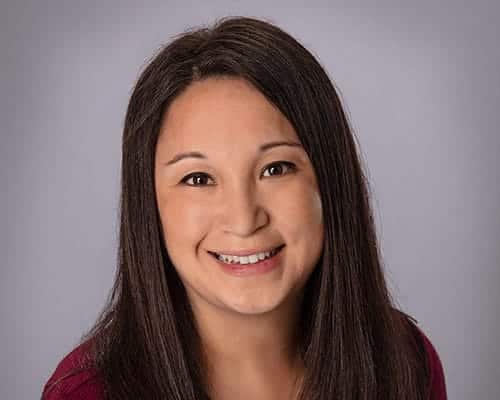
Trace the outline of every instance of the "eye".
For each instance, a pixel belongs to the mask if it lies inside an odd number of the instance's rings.
[[[210,185],[206,185],[206,178],[210,178],[211,179],[208,174],[203,173],[199,172],[195,172],[188,175],[183,178],[180,182],[181,183],[185,184],[188,186],[212,186]],[[194,183],[186,183],[190,180]]]
[[[296,166],[294,163],[286,161],[279,161],[268,165],[264,170],[264,171],[268,170],[271,174],[270,176],[278,175],[283,175],[287,173],[292,172],[296,170]],[[284,173],[283,172],[283,165],[288,172]],[[271,171],[275,171],[272,174]]]

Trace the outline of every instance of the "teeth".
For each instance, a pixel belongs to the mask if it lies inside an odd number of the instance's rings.
[[[225,255],[221,254],[216,257],[221,261],[225,263],[232,264],[236,263],[243,264],[253,264],[265,259],[269,258],[273,256],[277,253],[277,249],[270,252],[264,252],[252,255],[239,257],[238,256]]]
[[[240,258],[235,260],[238,261],[239,259],[239,263],[242,264],[248,264],[250,263],[249,258],[249,256],[241,256],[243,257],[238,257]]]

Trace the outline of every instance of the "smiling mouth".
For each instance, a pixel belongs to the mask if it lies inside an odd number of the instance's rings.
[[[261,252],[264,253],[271,253],[270,257],[267,257],[266,255],[266,259],[272,257],[281,251],[285,246],[285,244],[283,244],[271,250],[266,252]],[[219,261],[220,261],[221,254],[215,252],[209,251],[207,251],[207,252]],[[262,253],[258,253],[256,254],[260,254]],[[244,256],[241,256],[241,257],[245,257]],[[246,257],[248,257],[249,256],[245,256]]]

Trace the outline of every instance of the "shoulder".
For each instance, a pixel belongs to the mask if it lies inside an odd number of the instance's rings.
[[[96,371],[92,366],[90,355],[90,342],[84,342],[74,349],[61,360],[52,374],[44,386],[41,399],[46,400],[104,400],[101,382]]]
[[[411,330],[413,334],[414,344],[418,346],[419,352],[425,359],[426,368],[428,373],[430,394],[429,400],[447,400],[446,388],[444,371],[442,362],[435,347],[429,338],[424,332],[422,328],[418,326],[418,322],[415,318],[396,308],[393,308],[398,318],[400,318]]]
[[[428,336],[423,332],[421,328],[418,328],[425,350],[430,377],[431,395],[431,400],[446,400],[446,389],[444,371],[442,363],[434,345],[432,343]]]
[[[408,315],[399,311],[400,315],[402,315],[411,326],[422,352],[425,356],[426,365],[429,377],[430,395],[430,400],[447,400],[445,378],[443,365],[435,347],[427,335],[426,335],[421,327],[417,325],[418,323],[415,319]]]

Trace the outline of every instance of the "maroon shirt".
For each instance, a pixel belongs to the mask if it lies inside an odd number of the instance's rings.
[[[94,371],[90,370],[75,372],[71,372],[72,368],[77,368],[85,355],[89,345],[85,343],[76,348],[65,357],[58,365],[55,371],[45,385],[42,396],[42,400],[102,400],[105,398],[102,388],[102,384]],[[442,364],[438,355],[434,347],[426,336],[421,332],[429,361],[431,394],[430,400],[447,400],[445,381]]]

